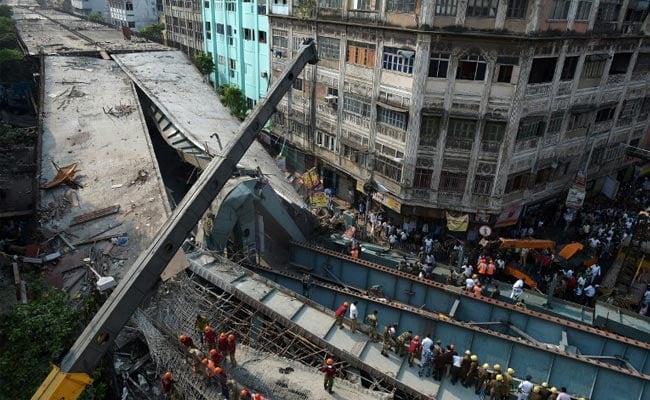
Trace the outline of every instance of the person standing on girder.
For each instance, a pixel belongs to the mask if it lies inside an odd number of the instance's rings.
[[[336,323],[339,327],[339,329],[343,329],[343,319],[348,309],[349,305],[350,304],[346,301],[336,310],[335,315]]]
[[[208,325],[207,324],[204,328],[205,342],[207,343],[208,351],[212,349],[216,349],[217,347],[217,333]]]
[[[163,392],[164,394],[166,399],[169,400],[173,399],[174,395],[174,382],[175,382],[172,378],[172,373],[168,371],[164,375],[161,381],[162,385]]]
[[[371,341],[376,342],[378,338],[377,330],[378,322],[377,316],[379,311],[375,310],[374,309],[373,313],[367,315],[366,318],[366,322],[367,320],[369,326],[369,330],[368,334],[371,340]]]
[[[233,367],[236,366],[236,361],[235,357],[236,347],[235,335],[233,334],[229,334],[227,338],[228,349],[228,353],[230,360],[231,363]]]
[[[354,333],[356,332],[358,319],[358,311],[357,306],[358,302],[357,301],[353,301],[350,305],[349,309],[350,327],[351,332]]]
[[[334,381],[337,371],[333,364],[335,363],[332,358],[328,358],[325,365],[320,368],[320,371],[324,373],[324,389],[330,393],[334,393],[332,389],[333,387]]]
[[[381,354],[386,357],[388,357],[387,349],[388,350],[395,345],[396,323],[392,325],[387,325],[384,330],[383,337]]]
[[[217,346],[218,351],[225,357],[228,355],[228,342],[227,337],[225,332],[221,332],[218,339]]]
[[[199,313],[196,318],[195,323],[195,330],[198,335],[199,335],[201,346],[205,345],[204,344],[204,331],[206,326],[208,326],[209,322],[207,318],[208,317],[203,316]]]

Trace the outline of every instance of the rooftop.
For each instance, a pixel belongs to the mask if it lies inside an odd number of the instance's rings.
[[[114,59],[133,80],[174,125],[199,148],[208,150],[214,157],[219,157],[234,138],[242,123],[236,118],[222,105],[216,92],[205,80],[181,51],[167,51],[165,52],[151,52],[114,55]],[[255,141],[238,164],[246,169],[254,169],[259,166],[276,192],[289,202],[300,205],[304,204],[303,200],[295,191],[275,162],[259,142]],[[219,140],[211,135],[218,133]]]
[[[45,75],[41,169],[40,174],[41,184],[51,180],[57,174],[53,162],[62,167],[78,162],[76,181],[84,187],[76,191],[64,185],[41,192],[42,224],[53,232],[65,231],[76,243],[98,238],[108,234],[123,233],[128,236],[128,244],[110,250],[113,260],[122,260],[117,264],[128,268],[150,243],[165,220],[171,213],[140,106],[133,86],[129,79],[113,61],[82,57],[46,57],[45,62]],[[120,212],[71,226],[73,217],[109,207],[119,204]],[[107,271],[119,276],[122,268]]]
[[[101,50],[112,52],[129,51],[163,50],[168,47],[132,36],[132,40],[125,40],[121,32],[107,26],[87,21],[78,17],[51,9],[32,8],[28,9],[24,8],[15,8],[13,17],[17,22],[17,27],[19,34],[29,53],[33,55],[38,54],[42,51],[46,54],[51,55],[90,53],[95,53]],[[65,24],[68,28],[61,24]]]

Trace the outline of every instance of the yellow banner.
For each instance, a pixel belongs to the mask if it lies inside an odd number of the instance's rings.
[[[314,188],[320,185],[319,175],[318,174],[315,169],[316,168],[313,168],[303,174],[302,177],[304,186],[309,190]]]
[[[311,203],[313,207],[327,207],[328,203],[328,199],[326,194],[323,192],[317,192],[310,196]]]
[[[455,217],[451,215],[447,212],[446,215],[447,222],[447,226],[448,230],[453,231],[467,231],[468,227],[469,217],[468,213],[459,217]]]

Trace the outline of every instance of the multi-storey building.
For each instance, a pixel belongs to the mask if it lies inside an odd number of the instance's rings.
[[[149,25],[158,23],[158,17],[159,5],[157,0],[108,0],[108,21],[117,26],[123,26],[128,27],[135,31],[137,31]]]
[[[259,98],[264,96],[269,87],[270,77],[270,65],[269,28],[266,0],[235,0],[231,1],[211,0],[205,0],[203,9],[205,49],[212,56],[216,67],[214,79],[217,85],[233,85],[239,87],[247,98],[247,102],[250,106],[254,105]]]
[[[619,0],[354,0],[274,1],[270,4],[272,73],[275,78],[306,37],[316,38],[321,62],[304,70],[276,114],[273,133],[294,146],[286,161],[298,170],[318,165],[327,186],[336,188],[339,197],[356,201],[368,181],[383,189],[373,198],[403,216],[444,218],[445,211],[469,213],[475,223],[515,206],[563,202],[569,185],[588,163],[587,179],[599,186],[604,176],[614,174],[628,164],[622,144],[637,145],[647,135],[650,112],[650,39],[645,37],[648,3]]]
[[[87,16],[91,13],[98,13],[105,17],[107,14],[107,9],[106,0],[70,0],[71,11],[74,13],[80,15]]]
[[[168,45],[178,48],[191,56],[201,51],[204,51],[203,36],[203,27],[202,0],[165,0],[163,9],[164,13],[165,31],[165,38]]]

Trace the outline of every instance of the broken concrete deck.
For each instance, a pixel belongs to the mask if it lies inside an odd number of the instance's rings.
[[[222,105],[216,92],[205,80],[182,52],[177,51],[121,54],[113,56],[116,61],[143,91],[155,105],[194,146],[208,152],[215,157],[219,157],[234,138],[242,123],[236,118]],[[255,141],[239,163],[243,168],[254,170],[258,165],[267,177],[275,191],[287,201],[301,206],[305,203],[285,178],[283,173],[260,143]],[[219,140],[213,135],[218,134]]]
[[[77,182],[83,185],[82,189],[74,190],[64,185],[48,190],[41,190],[41,218],[43,226],[54,232],[65,230],[73,242],[80,242],[112,227],[106,234],[125,232],[128,236],[128,244],[115,249],[119,254],[112,258],[122,260],[122,268],[109,270],[112,275],[120,276],[152,241],[160,227],[171,212],[141,109],[132,83],[113,61],[82,57],[46,57],[45,62],[45,76],[40,184],[50,181],[56,174],[53,160],[61,167],[78,162]],[[120,205],[120,212],[70,227],[73,217],[114,205]]]

